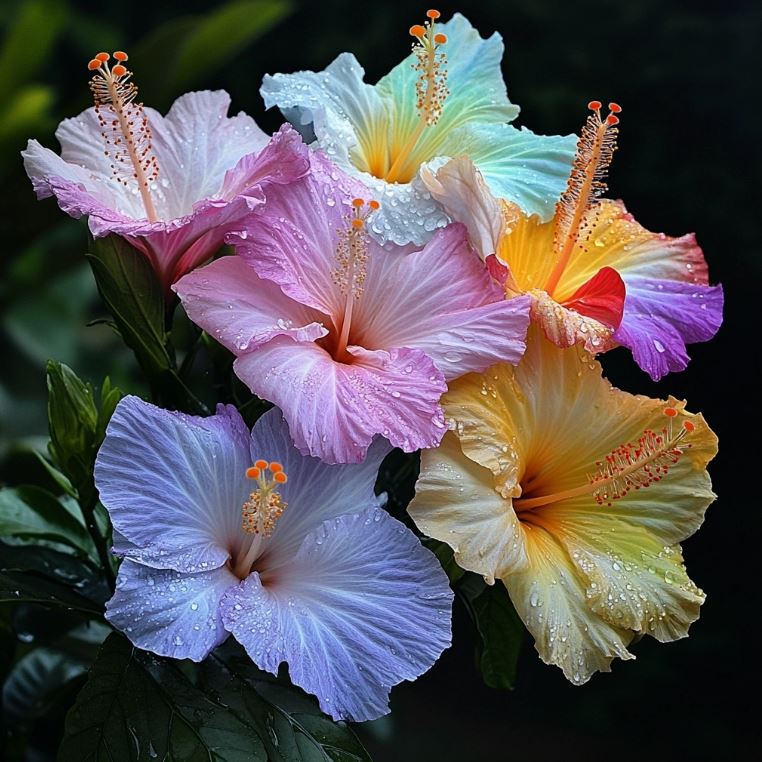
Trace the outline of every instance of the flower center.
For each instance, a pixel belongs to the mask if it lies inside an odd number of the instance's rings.
[[[105,155],[110,159],[113,179],[126,187],[136,183],[148,220],[153,223],[158,219],[149,186],[159,176],[159,167],[152,149],[152,135],[142,103],[134,103],[138,91],[135,84],[130,81],[132,74],[123,63],[129,58],[125,52],[117,51],[112,54],[117,63],[109,67],[111,56],[104,52],[99,53],[88,63],[88,69],[94,73],[89,85],[94,98],[95,109],[106,145]]]
[[[246,472],[247,477],[256,481],[257,485],[242,506],[242,530],[247,536],[241,546],[234,562],[233,572],[241,579],[247,577],[255,560],[260,554],[267,539],[272,535],[278,520],[287,507],[278,492],[278,486],[287,483],[287,477],[280,463],[258,460]]]
[[[415,90],[418,121],[414,129],[402,146],[392,152],[389,163],[384,162],[385,167],[377,166],[371,168],[372,174],[389,182],[409,182],[417,172],[419,162],[414,161],[413,155],[420,140],[427,128],[435,125],[441,117],[444,102],[449,94],[447,83],[446,56],[440,47],[448,41],[446,35],[436,31],[436,21],[440,16],[439,10],[427,10],[428,19],[424,25],[415,25],[410,28],[410,34],[416,39],[411,48],[416,59],[412,67],[418,74]]]
[[[588,476],[588,484],[546,495],[532,496],[532,479],[526,484],[524,493],[531,496],[513,499],[513,505],[520,518],[525,518],[528,511],[581,495],[592,495],[597,504],[611,506],[613,501],[625,496],[632,489],[643,489],[661,480],[678,461],[691,444],[682,441],[695,430],[695,425],[689,420],[684,420],[681,427],[676,430],[673,424],[678,412],[675,408],[667,407],[663,411],[667,421],[666,426],[658,433],[646,428],[636,443],[627,443],[619,446],[595,463],[596,470]]]
[[[369,244],[366,222],[370,214],[379,208],[379,202],[372,200],[367,202],[359,198],[352,200],[352,212],[344,229],[339,231],[339,239],[336,251],[336,266],[332,273],[332,277],[344,298],[344,307],[340,325],[336,326],[338,333],[338,339],[331,353],[337,361],[352,360],[347,351],[350,334],[354,304],[362,295],[367,274],[367,267]]]
[[[591,221],[587,214],[595,205],[597,198],[607,190],[605,178],[616,147],[619,118],[616,114],[621,113],[621,107],[615,103],[609,103],[609,113],[604,120],[601,116],[601,101],[591,101],[588,105],[591,111],[581,132],[567,185],[556,206],[553,246],[556,263],[543,289],[552,296],[567,266],[576,243],[583,242],[591,226]]]

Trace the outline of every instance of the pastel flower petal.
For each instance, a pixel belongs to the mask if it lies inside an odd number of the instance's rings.
[[[529,563],[527,569],[508,575],[503,580],[517,612],[535,639],[535,647],[543,662],[560,667],[567,679],[576,684],[584,684],[597,671],[608,672],[614,657],[626,660],[636,658],[626,649],[634,636],[631,631],[613,626],[592,612],[586,605],[584,582],[572,565],[566,552],[556,539],[542,528],[527,523],[525,527],[526,546]]]
[[[438,232],[423,250],[408,254],[375,250],[370,254],[364,292],[356,307],[356,321],[362,328],[358,341],[369,347],[384,347],[402,346],[420,349],[430,357],[448,380],[472,371],[483,370],[497,361],[518,362],[525,348],[524,339],[529,319],[529,298],[504,301],[500,288],[492,282],[481,261],[468,245],[465,226],[454,224]]]
[[[306,536],[291,565],[265,583],[255,571],[241,586],[229,590],[222,603],[224,623],[260,668],[276,674],[281,663],[287,661],[291,681],[317,696],[322,710],[336,719],[360,721],[376,718],[388,712],[389,689],[403,680],[413,680],[429,668],[450,643],[450,615],[452,596],[446,578],[432,553],[422,547],[411,531],[377,507],[328,520]]]
[[[328,334],[325,324],[331,320],[326,316],[295,301],[259,278],[253,268],[240,257],[231,256],[221,258],[185,276],[173,286],[190,318],[231,351],[237,353],[255,348],[280,335],[288,336],[298,342],[311,342]]]
[[[463,154],[469,156],[495,196],[515,203],[527,215],[537,215],[543,222],[553,218],[556,202],[565,188],[576,148],[576,135],[552,136],[538,135],[524,127],[518,129],[508,124],[473,123],[451,132],[441,146],[440,156],[455,156]]]
[[[655,381],[670,372],[683,370],[690,360],[685,344],[706,341],[712,338],[721,325],[724,297],[721,286],[707,286],[668,280],[652,280],[629,276],[626,280],[627,295],[622,322],[613,337],[618,343],[629,348],[639,366]]]
[[[185,574],[170,570],[156,570],[127,559],[120,566],[115,594],[106,605],[106,619],[129,638],[134,645],[159,655],[179,659],[190,659],[197,662],[201,661],[229,636],[222,622],[220,602],[227,591],[240,581],[225,567],[195,574]]]
[[[249,432],[234,407],[219,406],[216,415],[204,418],[163,410],[132,396],[127,396],[118,405],[108,426],[105,440],[99,451],[95,466],[95,481],[116,530],[136,547],[125,553],[131,558],[152,567],[188,573],[219,568],[229,559],[229,548],[240,532],[240,509],[250,492],[250,484],[244,473],[250,465]]]
[[[439,443],[445,428],[439,398],[446,388],[442,374],[421,350],[405,348],[369,351],[352,345],[347,349],[357,359],[351,364],[338,363],[320,346],[313,344],[298,344],[288,337],[277,337],[255,351],[238,357],[234,365],[235,371],[254,393],[275,403],[283,411],[295,444],[301,453],[318,457],[327,463],[357,463],[362,461],[374,436],[380,433],[394,445],[410,452],[422,447],[433,447]]]
[[[340,515],[378,505],[383,501],[375,495],[374,487],[382,460],[392,449],[390,443],[378,436],[368,449],[366,458],[360,463],[347,465],[327,465],[318,459],[301,455],[293,444],[286,421],[279,409],[273,408],[258,419],[251,433],[251,462],[261,459],[280,462],[289,480],[278,488],[282,498],[292,508],[286,509],[278,521],[272,540],[265,552],[263,560],[268,569],[290,565],[305,536],[325,521]]]
[[[586,600],[592,610],[611,625],[649,634],[664,643],[688,636],[689,625],[698,619],[705,596],[687,576],[679,546],[666,546],[643,528],[624,521],[606,521],[608,532],[595,531],[597,522],[590,516],[578,515],[577,520],[567,514],[558,529],[560,538],[581,574],[586,580]]]
[[[274,281],[292,299],[330,315],[343,311],[344,299],[332,278],[336,265],[335,255],[340,232],[346,228],[351,214],[351,199],[367,197],[367,189],[337,169],[321,154],[312,154],[310,173],[300,181],[288,185],[269,189],[265,207],[257,214],[250,217],[245,228],[230,235],[228,241],[236,246],[238,253],[253,266],[260,277]]]
[[[421,451],[421,474],[416,485],[416,498],[407,510],[416,525],[426,535],[448,543],[453,547],[455,560],[462,568],[483,575],[488,584],[493,584],[495,580],[525,567],[527,562],[522,529],[514,511],[493,487],[490,478],[480,473],[484,467],[464,458],[456,436],[448,431],[439,448]],[[462,507],[465,503],[469,506],[466,512]]]

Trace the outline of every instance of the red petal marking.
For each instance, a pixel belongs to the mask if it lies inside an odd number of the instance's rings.
[[[581,314],[594,319],[614,329],[618,328],[622,318],[626,291],[624,282],[618,272],[610,267],[603,267],[598,273],[585,283],[568,299],[561,304]]]
[[[507,267],[498,259],[496,255],[492,254],[486,257],[485,262],[488,272],[493,279],[501,286],[504,287],[507,279],[509,271]]]

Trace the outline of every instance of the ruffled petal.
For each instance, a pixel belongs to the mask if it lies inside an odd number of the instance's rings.
[[[448,431],[438,449],[422,451],[420,476],[416,484],[416,495],[407,510],[421,532],[453,547],[456,562],[464,569],[481,574],[490,585],[496,579],[523,568],[527,564],[523,531],[509,500],[502,497],[495,489],[491,472],[464,456],[454,433]]]
[[[407,254],[376,250],[371,252],[364,292],[357,304],[353,323],[358,326],[358,334],[352,339],[366,347],[408,347],[420,349],[430,357],[448,380],[472,371],[483,370],[499,360],[517,364],[525,348],[524,339],[529,320],[529,298],[505,300],[498,286],[493,283],[481,261],[468,244],[465,226],[454,224],[437,233],[422,251]]]
[[[298,342],[311,342],[328,334],[325,323],[330,321],[328,317],[297,302],[284,294],[276,284],[259,278],[252,267],[238,256],[221,258],[185,276],[173,286],[190,318],[232,352],[239,354],[257,347],[277,336],[285,335]]]
[[[700,285],[669,280],[650,280],[631,276],[626,278],[627,295],[622,321],[614,336],[615,341],[631,350],[636,363],[656,381],[670,372],[683,370],[689,361],[686,344],[707,341],[713,337],[721,325],[724,299],[722,287]]]
[[[263,565],[272,570],[291,563],[305,536],[324,521],[346,513],[351,513],[381,504],[381,499],[374,494],[374,487],[382,460],[392,449],[389,442],[378,436],[368,449],[366,458],[360,463],[347,465],[328,465],[315,458],[301,455],[294,445],[286,422],[281,412],[275,407],[258,419],[251,433],[251,462],[261,459],[280,462],[289,480],[277,489],[288,506],[278,521],[272,537],[265,550],[262,560]]]
[[[629,659],[636,658],[626,649],[634,636],[631,632],[610,624],[596,614],[586,605],[585,584],[564,549],[553,536],[540,527],[525,525],[526,546],[529,563],[527,569],[506,576],[503,580],[516,610],[535,640],[535,647],[543,662],[561,667],[567,679],[576,684],[584,684],[597,671],[610,671],[610,665],[614,658]]]
[[[95,481],[116,530],[136,547],[125,552],[129,557],[152,567],[187,573],[209,570],[222,566],[229,559],[229,549],[240,531],[240,509],[251,491],[245,472],[250,465],[249,432],[237,411],[232,407],[219,406],[216,415],[204,418],[163,410],[129,395],[119,403],[111,419],[95,464]]]
[[[348,350],[356,359],[350,364],[338,363],[321,347],[315,344],[298,344],[288,337],[278,337],[255,351],[243,355],[236,360],[234,367],[237,374],[255,394],[273,402],[283,411],[295,444],[302,454],[318,457],[327,463],[357,463],[362,461],[374,436],[381,434],[394,445],[408,452],[438,445],[445,429],[439,398],[446,388],[442,374],[428,357],[419,350],[407,348],[369,351],[351,345]]]
[[[106,605],[106,619],[115,627],[126,635],[133,644],[140,648],[162,656],[199,662],[227,638],[228,633],[223,625],[220,604],[225,593],[240,582],[226,567],[196,574],[184,574],[171,570],[159,570],[147,567],[126,559],[120,566],[115,594]]]
[[[591,610],[613,626],[651,635],[663,643],[687,637],[689,625],[698,619],[700,608],[706,597],[687,576],[679,546],[664,545],[640,526],[614,519],[605,520],[606,532],[600,532],[601,521],[582,515],[573,516],[566,513],[556,525],[559,536],[580,573],[586,580],[586,601]]]
[[[305,178],[287,186],[275,186],[268,190],[267,203],[259,213],[250,217],[245,228],[230,235],[228,241],[236,246],[237,252],[253,266],[259,276],[276,282],[286,294],[295,300],[329,315],[335,315],[343,311],[344,299],[332,277],[336,267],[336,251],[340,233],[347,227],[351,212],[351,199],[367,197],[367,189],[343,173],[319,153],[311,156],[311,171]]]
[[[275,674],[283,661],[287,662],[291,681],[317,696],[322,710],[336,719],[359,721],[374,719],[388,712],[389,689],[403,680],[413,680],[430,668],[451,641],[450,624],[452,595],[446,578],[435,558],[404,526],[377,507],[364,512],[332,518],[306,536],[290,567],[264,582],[256,571],[239,587],[230,590],[222,603],[224,623],[259,667]]]
[[[152,144],[160,168],[158,198],[164,207],[162,219],[172,219],[189,215],[198,201],[204,199],[219,198],[226,174],[246,155],[259,153],[270,139],[256,124],[251,117],[242,112],[232,117],[227,116],[231,101],[230,97],[224,90],[187,92],[176,100],[165,117],[150,108],[146,110],[152,132]]]
[[[477,123],[465,126],[448,134],[440,149],[440,156],[458,156],[462,154],[469,156],[495,196],[515,203],[527,215],[537,215],[543,222],[552,219],[557,201],[566,186],[576,148],[576,135],[550,136],[538,135],[524,127],[517,129],[510,125]]]

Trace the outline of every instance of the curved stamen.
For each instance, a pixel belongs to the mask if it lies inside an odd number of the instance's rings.
[[[607,188],[605,178],[615,150],[619,119],[617,115],[622,109],[617,103],[609,103],[609,115],[603,120],[600,112],[602,104],[598,101],[591,101],[588,105],[591,111],[581,132],[567,187],[556,205],[556,222],[553,247],[558,260],[543,290],[552,295],[559,282],[568,263],[575,244],[583,239],[589,224],[584,222],[586,214],[595,204],[597,199]]]
[[[597,470],[588,476],[588,484],[551,494],[530,498],[517,498],[512,501],[516,511],[525,511],[575,497],[591,494],[599,505],[607,504],[628,494],[631,489],[641,489],[661,480],[691,445],[682,442],[695,428],[694,424],[686,419],[677,433],[673,429],[673,420],[679,414],[675,408],[669,407],[663,410],[668,425],[658,434],[650,429],[645,430],[637,443],[626,443],[616,448],[595,464]]]
[[[150,190],[150,183],[157,179],[159,172],[158,164],[152,150],[151,133],[142,103],[134,103],[138,91],[135,84],[130,81],[132,74],[123,63],[129,58],[123,51],[116,51],[113,56],[117,63],[109,67],[109,53],[99,53],[88,63],[88,69],[94,73],[89,85],[94,98],[95,108],[102,130],[102,135],[107,145],[106,156],[110,158],[114,179],[126,186],[132,181],[136,182],[149,221],[156,222],[157,216]],[[104,115],[104,111],[111,114],[110,119]]]

